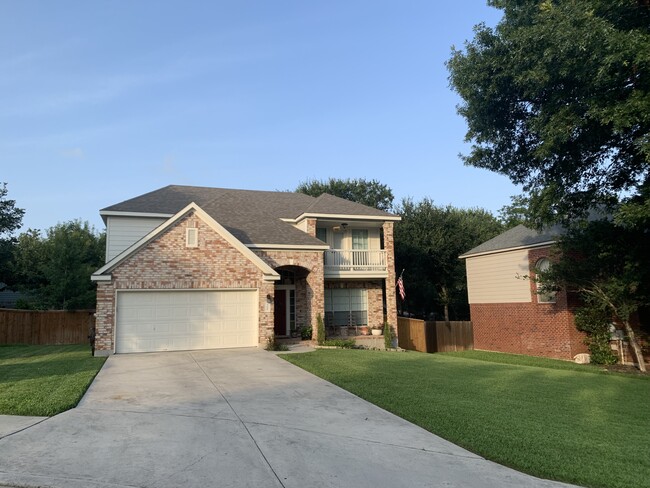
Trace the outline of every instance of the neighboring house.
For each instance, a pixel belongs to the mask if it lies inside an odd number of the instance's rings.
[[[4,282],[0,282],[0,308],[15,308],[17,303],[19,299],[24,298],[23,294],[19,292],[11,290],[7,286]]]
[[[393,237],[393,224],[399,217],[382,211],[326,194],[316,198],[300,193],[240,190],[181,186],[169,186],[105,208],[99,211],[107,226],[106,264],[91,276],[97,284],[96,354],[257,346],[264,346],[271,336],[288,336],[300,327],[316,326],[319,314],[332,329],[341,326],[381,326],[385,317],[392,326],[396,326],[396,306]]]
[[[466,260],[469,305],[474,334],[474,344],[476,349],[533,355],[572,360],[578,354],[589,352],[583,342],[585,336],[575,328],[573,309],[576,305],[576,297],[563,291],[552,294],[538,294],[535,282],[525,276],[535,277],[535,269],[543,269],[550,264],[549,256],[551,247],[562,229],[557,226],[542,233],[519,225],[463,254],[460,258]]]

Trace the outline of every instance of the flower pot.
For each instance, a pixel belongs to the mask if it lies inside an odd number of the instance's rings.
[[[365,336],[370,334],[370,329],[367,327],[363,326],[359,328],[360,334]]]
[[[380,329],[372,329],[372,335],[374,336],[378,336],[382,335],[382,330]]]

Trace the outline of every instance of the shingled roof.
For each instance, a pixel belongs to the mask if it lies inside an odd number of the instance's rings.
[[[541,244],[553,242],[564,232],[564,227],[557,225],[541,231],[528,228],[523,225],[519,225],[485,242],[461,255],[460,258],[466,258],[474,255],[508,250],[518,248],[533,247]]]
[[[323,245],[321,241],[297,229],[281,219],[295,219],[303,215],[345,215],[376,218],[396,219],[394,215],[364,205],[327,194],[315,198],[301,193],[245,190],[171,185],[107,207],[99,211],[103,216],[115,212],[173,215],[193,201],[244,244]]]

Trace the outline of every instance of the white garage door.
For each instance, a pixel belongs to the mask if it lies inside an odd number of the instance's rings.
[[[157,291],[119,292],[117,300],[116,343],[116,352],[121,353],[204,349],[257,346],[258,340],[257,290],[224,291]]]

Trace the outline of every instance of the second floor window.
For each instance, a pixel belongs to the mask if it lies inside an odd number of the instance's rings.
[[[368,229],[352,229],[352,250],[366,250],[369,248],[368,241],[369,243],[368,234]]]

